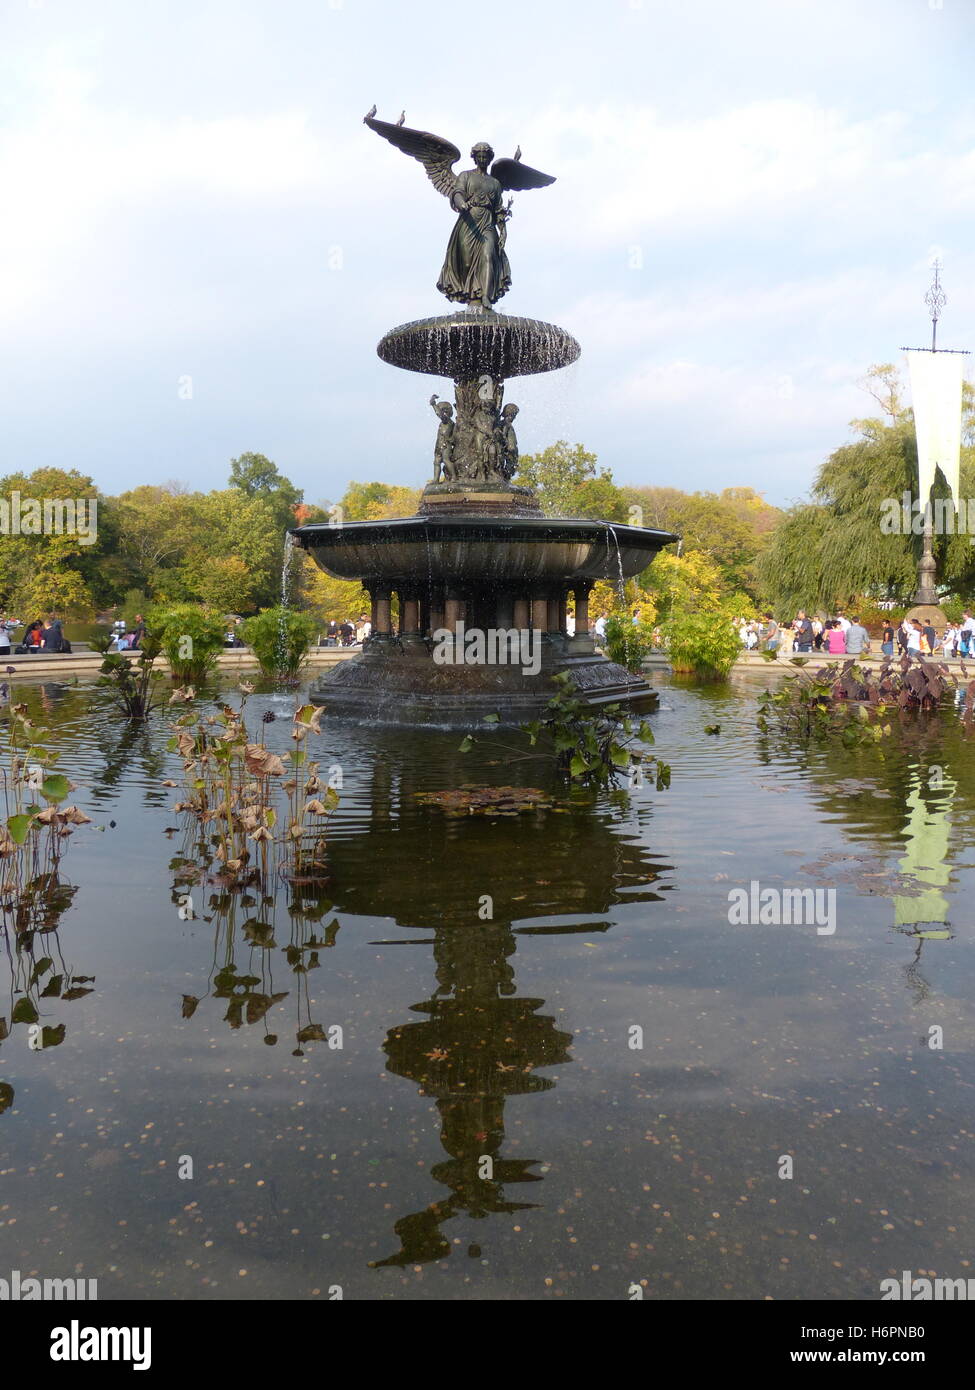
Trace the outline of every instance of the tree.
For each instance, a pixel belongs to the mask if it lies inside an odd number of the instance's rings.
[[[613,483],[611,470],[604,468],[597,473],[597,456],[579,444],[571,445],[560,439],[537,455],[522,455],[519,460],[519,471],[513,482],[534,490],[546,516],[590,516],[596,519],[627,520],[627,508],[624,493]]]
[[[360,483],[352,481],[348,486],[339,504],[341,521],[393,519],[415,515],[421,494],[419,490],[380,482]]]
[[[274,524],[280,535],[282,543],[285,530],[296,524],[295,509],[303,501],[303,493],[286,477],[281,474],[276,465],[262,454],[254,453],[245,453],[231,461],[230,487],[240,492],[249,500],[261,500],[267,504],[274,518]]]
[[[881,523],[889,500],[917,494],[917,455],[912,412],[901,407],[895,368],[885,365],[870,369],[867,389],[882,404],[889,422],[870,417],[850,422],[858,437],[833,452],[820,468],[812,489],[812,501],[795,506],[777,527],[757,566],[773,604],[785,614],[801,607],[831,611],[840,606],[851,607],[862,598],[909,601],[915,588],[923,538],[918,530],[883,530]],[[975,560],[968,535],[934,536],[934,550],[943,587],[968,594],[975,583]],[[961,495],[970,497],[975,475],[975,447],[966,443],[961,454]],[[970,391],[963,394],[963,437],[972,438],[975,401]],[[949,497],[947,485],[939,470],[932,493],[934,499]]]
[[[0,602],[9,609],[35,613],[56,608],[77,617],[89,617],[94,603],[87,575],[95,574],[104,557],[101,500],[92,478],[73,470],[45,467],[28,474],[14,473],[0,480],[0,497],[4,502],[3,526],[0,532]]]

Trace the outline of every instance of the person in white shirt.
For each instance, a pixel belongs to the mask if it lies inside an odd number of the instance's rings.
[[[842,611],[838,611],[836,620],[839,626],[843,631],[845,635],[851,627],[850,619],[846,618]]]
[[[911,622],[908,628],[907,641],[907,651],[920,654],[921,648],[921,638],[923,630],[920,623],[915,620]]]
[[[0,614],[0,654],[6,653],[9,656],[11,649],[11,632],[21,625],[17,620],[8,619],[6,612]]]
[[[964,656],[975,655],[975,618],[967,608],[963,614],[963,618],[960,629],[960,646],[959,655]]]
[[[605,617],[601,616],[596,619],[593,629],[596,635],[602,640],[605,636],[605,632],[606,622]]]

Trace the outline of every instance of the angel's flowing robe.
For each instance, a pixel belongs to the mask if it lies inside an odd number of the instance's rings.
[[[507,292],[511,285],[510,265],[499,241],[497,219],[502,208],[503,188],[498,180],[475,169],[457,175],[455,193],[461,194],[468,203],[468,210],[459,214],[451,236],[437,287],[451,301],[468,303],[486,300],[493,304]]]

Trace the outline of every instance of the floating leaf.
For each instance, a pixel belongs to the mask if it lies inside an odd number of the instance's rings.
[[[24,845],[34,816],[20,814],[9,817],[6,823],[10,838],[18,845]]]
[[[82,997],[93,992],[91,988],[76,986],[70,988],[62,994],[61,998],[67,1001],[71,1001]]]
[[[39,1017],[36,1007],[31,999],[25,996],[21,998],[15,1003],[12,1013],[12,1023],[26,1023],[31,1024],[37,1022]]]
[[[312,1023],[301,1028],[297,1034],[297,1042],[302,1043],[310,1041],[327,1041],[327,1037],[322,1025],[316,1023]]]
[[[45,778],[39,789],[43,797],[50,802],[60,802],[69,793],[70,785],[68,778],[62,775],[54,775]]]
[[[12,1105],[15,1095],[14,1088],[6,1082],[0,1082],[0,1115]]]
[[[66,1025],[62,1023],[56,1026],[43,1026],[41,1036],[42,1048],[46,1048],[60,1045],[64,1040],[66,1033]]]
[[[63,983],[64,977],[62,973],[51,977],[45,988],[41,993],[40,998],[55,997],[59,997]]]
[[[200,1002],[200,998],[193,996],[184,994],[182,997],[182,1008],[181,1012],[183,1018],[189,1018],[193,1016]]]

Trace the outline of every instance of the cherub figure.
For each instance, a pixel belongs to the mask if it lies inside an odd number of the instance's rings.
[[[453,481],[455,476],[453,456],[453,441],[455,424],[452,418],[454,408],[450,402],[440,399],[433,393],[429,402],[440,422],[436,439],[434,455],[434,483],[441,482],[441,469],[444,481]]]
[[[513,478],[518,470],[519,458],[517,437],[513,426],[520,409],[512,403],[503,407],[499,429],[499,441],[500,471],[506,480]]]

